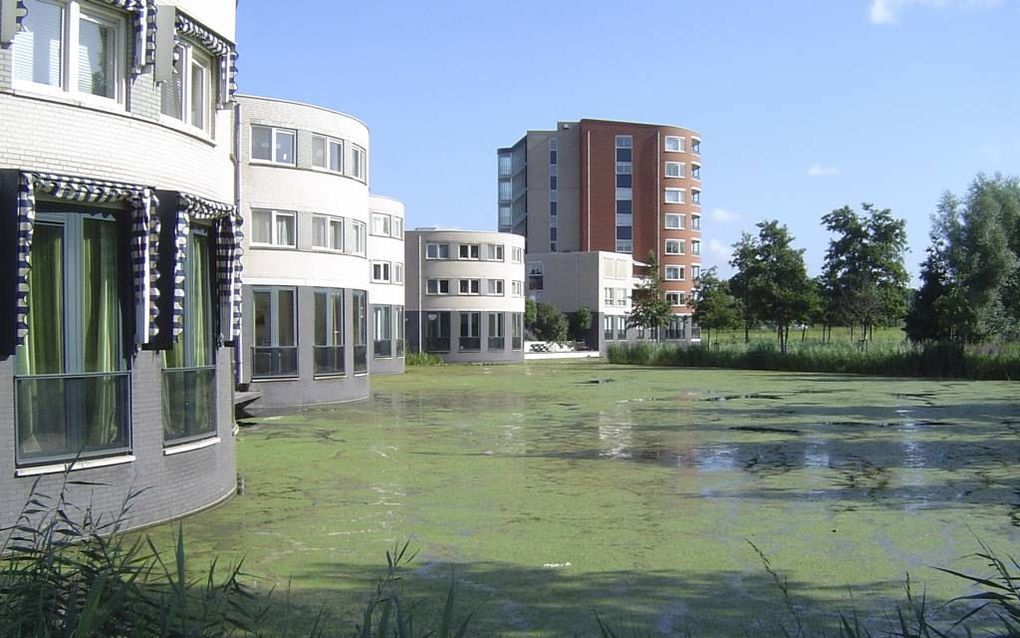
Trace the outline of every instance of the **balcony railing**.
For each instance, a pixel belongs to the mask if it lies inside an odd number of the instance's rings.
[[[367,351],[369,347],[366,345],[354,345],[354,374],[362,374],[367,373],[368,369]]]
[[[392,342],[388,339],[383,340],[375,340],[373,343],[373,353],[375,358],[388,358],[392,357]]]
[[[215,366],[194,368],[172,368],[164,369],[162,375],[162,418],[165,443],[181,443],[213,435],[216,431],[217,415],[216,370]]]
[[[459,340],[459,351],[480,351],[481,347],[481,341],[480,337],[467,337],[461,336]]]
[[[441,353],[450,351],[450,337],[425,337],[425,352]]]
[[[298,349],[295,345],[290,347],[253,347],[253,378],[298,377]]]
[[[504,350],[505,346],[505,337],[488,337],[488,350],[493,351],[500,351]]]
[[[130,446],[129,428],[130,420],[130,372],[124,372],[71,375],[45,375],[15,378],[15,400],[17,436],[17,461],[37,463],[63,459],[95,457],[128,450]]]
[[[345,373],[345,346],[315,346],[313,350],[314,356],[314,375],[341,375]]]

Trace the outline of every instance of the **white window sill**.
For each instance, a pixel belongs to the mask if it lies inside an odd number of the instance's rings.
[[[209,438],[171,446],[164,448],[163,453],[165,457],[188,452],[212,446],[220,443],[220,437]]]
[[[285,168],[298,168],[296,163],[278,162],[269,160],[250,158],[249,164],[256,166],[280,167]]]
[[[15,477],[22,477],[43,475],[98,468],[134,462],[136,457],[131,454],[92,459],[80,459],[75,461],[15,469]]]

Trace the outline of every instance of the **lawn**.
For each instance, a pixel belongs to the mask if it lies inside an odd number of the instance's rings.
[[[983,564],[965,556],[977,549],[975,534],[1005,553],[1016,545],[1020,413],[1013,383],[915,380],[702,369],[660,369],[575,361],[410,369],[406,375],[373,379],[372,400],[251,421],[239,433],[238,464],[247,493],[183,522],[190,558],[195,567],[243,558],[255,592],[290,590],[292,602],[313,607],[325,604],[338,624],[351,621],[385,565],[384,552],[409,537],[419,552],[402,585],[424,599],[417,613],[425,620],[438,613],[452,572],[456,571],[458,609],[474,612],[472,635],[542,636],[593,635],[595,611],[618,627],[638,627],[654,636],[690,629],[695,636],[773,635],[791,619],[778,588],[749,543],[757,545],[791,586],[792,603],[805,620],[820,629],[852,606],[876,620],[901,598],[905,573],[936,602],[970,591],[963,582],[930,568],[935,565],[982,572]],[[169,546],[173,525],[149,530],[161,546]]]

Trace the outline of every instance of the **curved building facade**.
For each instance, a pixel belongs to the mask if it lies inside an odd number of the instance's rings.
[[[370,368],[371,374],[392,374],[404,372],[405,341],[405,280],[404,249],[405,215],[404,205],[396,199],[377,195],[370,195],[369,256],[370,277],[369,296],[372,336],[372,357]]]
[[[435,229],[417,229],[407,232],[405,246],[407,325],[407,336],[411,351],[437,353],[450,362],[503,362],[523,360],[523,317],[525,301],[524,237],[510,233]]]
[[[367,398],[373,341],[369,303],[370,280],[369,237],[370,226],[368,172],[369,131],[363,123],[353,117],[323,108],[274,98],[239,96],[239,180],[242,196],[240,209],[247,228],[243,317],[244,323],[240,376],[242,386],[261,395],[248,409],[254,412]]]
[[[143,489],[127,515],[125,527],[137,527],[190,513],[229,497],[235,487],[232,356],[240,328],[240,221],[235,210],[232,118],[235,6],[232,0],[145,2],[24,0],[22,11],[3,1],[0,26],[0,254],[8,256],[0,267],[0,468],[0,525],[11,525],[38,479],[37,491],[55,498],[66,483],[66,498],[108,518],[118,512],[128,491]]]

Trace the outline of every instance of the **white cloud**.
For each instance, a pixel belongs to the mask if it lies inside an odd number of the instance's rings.
[[[899,16],[905,8],[914,6],[938,9],[954,8],[964,10],[993,7],[1001,4],[1001,0],[871,0],[869,11],[869,19],[873,24],[886,25],[895,25],[899,23]]]
[[[730,258],[732,253],[731,247],[725,245],[715,238],[708,241],[708,251],[713,260],[720,264],[728,264]]]
[[[741,218],[741,214],[721,208],[717,208],[711,211],[710,216],[713,221],[720,223],[726,223],[735,221]]]
[[[838,167],[831,165],[819,164],[815,164],[807,169],[807,175],[811,177],[828,176],[832,176],[840,174],[840,170]]]

